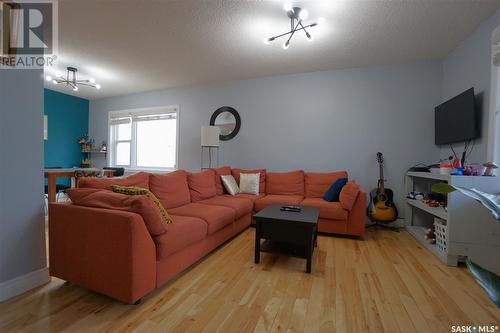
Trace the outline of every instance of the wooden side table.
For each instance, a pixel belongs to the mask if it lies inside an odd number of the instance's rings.
[[[50,203],[56,201],[56,182],[58,178],[71,178],[75,177],[76,171],[89,171],[87,172],[95,171],[99,170],[95,168],[69,168],[65,169],[59,168],[57,169],[44,169],[44,177],[48,179],[48,202]],[[104,176],[109,177],[113,177],[114,171],[112,170],[104,170]]]
[[[319,208],[302,206],[300,212],[289,212],[280,210],[283,205],[271,205],[254,215],[256,223],[255,250],[255,262],[257,265],[260,261],[260,252],[265,252],[276,253],[306,259],[306,272],[311,274],[312,264],[312,257],[315,246],[317,246],[317,223],[319,215]],[[266,239],[262,244],[261,239]]]

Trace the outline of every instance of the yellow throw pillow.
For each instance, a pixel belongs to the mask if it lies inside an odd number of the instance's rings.
[[[171,224],[173,222],[172,219],[164,207],[156,196],[152,192],[147,189],[140,187],[131,186],[127,186],[111,185],[111,188],[113,192],[129,195],[145,195],[153,201],[158,208],[162,216],[167,224]]]

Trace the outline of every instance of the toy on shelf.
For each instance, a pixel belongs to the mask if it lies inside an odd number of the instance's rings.
[[[487,169],[487,167],[483,165],[479,164],[470,164],[472,165],[468,165],[464,170],[464,175],[473,176],[483,176],[485,173]]]
[[[422,200],[425,196],[425,194],[421,192],[417,192],[413,191],[409,193],[408,193],[406,197],[406,198],[416,200]]]
[[[433,227],[426,229],[426,233],[425,237],[427,241],[431,244],[435,244],[436,242],[436,235],[434,229],[433,231]]]
[[[90,168],[92,164],[91,165],[91,160],[88,158],[84,158],[81,163],[80,167],[83,168]]]
[[[102,141],[101,145],[100,152],[105,152],[103,153],[107,152],[107,146],[106,141]]]
[[[85,135],[85,136],[78,140],[78,142],[81,146],[82,153],[83,152],[91,152],[93,148],[94,144],[94,140],[92,139],[87,135]]]
[[[494,176],[494,169],[497,169],[498,167],[495,163],[491,162],[487,162],[482,165],[486,167],[486,171],[484,172],[484,176]]]
[[[80,167],[85,168],[89,168],[92,166],[91,155],[90,157],[91,154],[94,150],[94,140],[92,139],[86,134],[86,135],[78,140],[78,142],[81,146],[81,151],[83,156],[82,161]]]
[[[447,202],[447,196],[439,193],[428,193],[418,192],[412,191],[407,194],[406,198],[413,200],[418,200],[430,207],[444,207],[446,210]]]
[[[442,204],[441,203],[435,200],[424,199],[420,200],[425,204],[429,206],[430,207],[438,207]]]

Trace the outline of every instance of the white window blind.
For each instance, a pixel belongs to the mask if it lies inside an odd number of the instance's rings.
[[[109,119],[110,147],[110,165],[117,166],[133,169],[155,170],[172,169],[177,168],[178,132],[178,107],[164,107],[160,108],[116,112],[110,113]]]
[[[110,125],[116,125],[127,124],[131,123],[131,118],[129,117],[124,117],[122,118],[112,118],[110,121]]]

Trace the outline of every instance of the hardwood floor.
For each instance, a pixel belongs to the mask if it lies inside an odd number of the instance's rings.
[[[465,268],[456,268],[444,266],[405,232],[397,233],[382,230],[368,231],[364,241],[346,238],[320,236],[314,258],[312,275],[304,273],[305,260],[262,254],[259,266],[253,263],[254,229],[249,229],[240,235],[175,280],[144,298],[140,305],[126,305],[57,279],[44,286],[10,301],[0,304],[0,332],[201,332],[378,332],[451,332],[451,325],[500,325],[500,310],[493,305]]]

